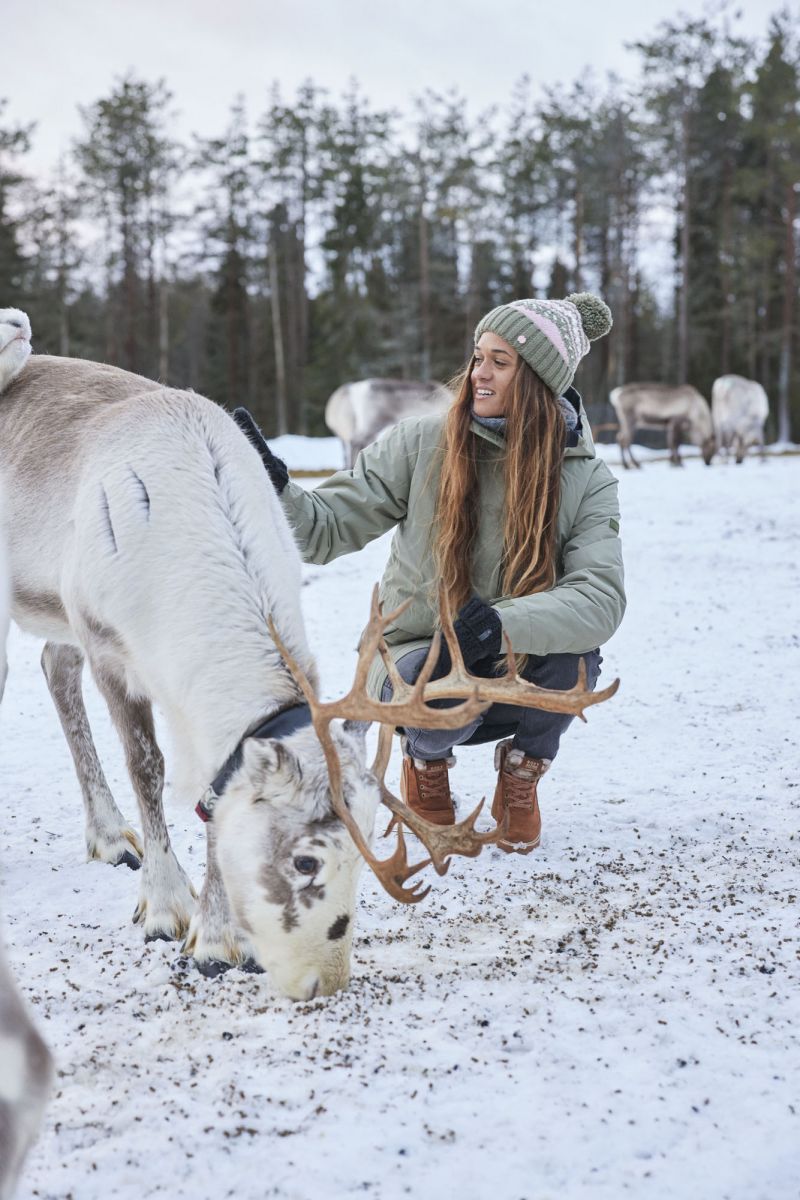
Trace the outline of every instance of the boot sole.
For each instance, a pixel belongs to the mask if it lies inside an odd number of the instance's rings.
[[[500,842],[497,843],[499,849],[508,854],[515,853],[526,855],[530,853],[540,845],[540,836],[534,842],[520,842],[516,843]]]

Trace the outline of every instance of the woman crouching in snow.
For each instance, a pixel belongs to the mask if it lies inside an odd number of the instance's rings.
[[[438,594],[441,581],[456,617],[454,627],[467,669],[481,677],[498,674],[504,633],[509,636],[523,678],[548,689],[568,689],[576,684],[580,656],[586,659],[588,687],[595,688],[602,660],[598,648],[618,627],[625,608],[616,479],[596,454],[579,394],[571,385],[580,359],[611,326],[611,313],[600,299],[584,292],[561,300],[520,299],[493,309],[476,326],[474,351],[448,413],[407,419],[360,453],[352,470],[337,472],[311,492],[290,481],[285,464],[273,455],[247,410],[237,408],[234,417],[262,455],[306,561],[322,564],[360,548],[392,527],[396,530],[379,592],[386,611],[411,600],[385,637],[402,678],[412,682],[421,670],[438,621]],[[447,775],[455,745],[494,742],[498,779],[492,811],[497,821],[508,818],[501,849],[526,855],[539,844],[541,825],[536,786],[554,758],[571,715],[495,703],[484,714],[459,730],[404,729],[401,792],[408,805],[429,820],[446,826],[456,820]],[[368,684],[373,695],[389,700],[392,691],[382,661],[375,659]],[[433,678],[446,674],[451,662],[444,644]]]

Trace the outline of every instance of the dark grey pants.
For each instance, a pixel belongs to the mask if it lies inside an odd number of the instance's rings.
[[[487,743],[513,736],[513,746],[531,757],[553,760],[558,752],[561,737],[574,718],[569,715],[499,703],[493,705],[482,715],[464,727],[455,730],[405,729],[408,752],[414,757],[426,761],[448,757],[456,745]],[[602,658],[598,650],[593,650],[581,656],[570,654],[553,654],[541,657],[530,656],[522,674],[523,678],[545,688],[564,690],[576,685],[580,656],[586,658],[587,685],[592,692],[597,684]],[[427,649],[421,648],[400,658],[396,664],[401,677],[410,683],[416,679],[426,658]],[[490,660],[484,660],[472,668],[472,673],[487,677],[492,673]],[[382,699],[389,700],[392,694],[391,684],[387,681],[383,686]],[[459,701],[440,701],[443,707]]]

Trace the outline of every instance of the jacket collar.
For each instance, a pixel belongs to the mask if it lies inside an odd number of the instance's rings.
[[[563,396],[571,403],[578,413],[578,426],[574,433],[569,439],[564,453],[566,457],[592,458],[596,457],[595,447],[580,393],[571,386],[564,391]],[[470,425],[471,430],[485,440],[501,449],[505,448],[505,440],[501,434],[485,427],[473,420]]]

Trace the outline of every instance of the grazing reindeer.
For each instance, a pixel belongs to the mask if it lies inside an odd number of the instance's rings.
[[[6,1200],[10,1197],[25,1155],[39,1128],[42,1110],[49,1094],[52,1077],[52,1064],[48,1049],[36,1030],[18,992],[5,957],[4,947],[0,941],[0,1200]],[[0,697],[2,693],[6,670],[5,647],[9,616],[9,586],[2,522],[0,518]],[[0,339],[3,335],[3,314],[0,312]]]
[[[518,680],[478,681],[456,673],[429,684],[439,645],[435,638],[428,669],[411,690],[393,673],[395,698],[381,706],[366,696],[366,674],[393,614],[381,615],[375,597],[353,689],[335,705],[320,704],[300,610],[301,565],[286,519],[257,453],[223,410],[206,399],[97,363],[35,355],[0,396],[0,457],[13,495],[11,553],[14,616],[22,626],[47,638],[42,665],[73,756],[85,803],[89,857],[142,868],[140,899],[134,916],[148,938],[186,936],[186,947],[207,974],[254,957],[286,995],[301,999],[332,992],[347,984],[357,880],[364,859],[394,898],[411,904],[426,894],[420,884],[403,885],[421,866],[408,864],[400,825],[395,852],[381,863],[368,848],[376,809],[381,800],[425,841],[436,870],[445,871],[451,854],[475,855],[503,832],[475,833],[476,812],[443,835],[406,809],[365,766],[363,721],[455,727],[487,707],[502,684],[525,704],[577,713],[614,693],[616,685],[594,694],[586,690],[585,674],[571,691],[553,694]],[[177,755],[177,793],[192,800],[208,825],[206,879],[196,908],[193,888],[172,852],[162,809],[163,760],[154,736],[151,703],[163,711]],[[109,793],[92,741],[79,683],[86,658],[123,742],[143,825],[143,848]],[[463,700],[453,709],[429,709],[427,702],[447,695]]]
[[[764,426],[769,414],[769,406],[766,392],[761,384],[737,375],[725,375],[716,379],[712,387],[711,411],[717,443],[721,453],[727,459],[730,450],[734,450],[736,463],[741,464],[750,445],[758,447],[763,460],[764,454]]]
[[[445,409],[453,399],[450,392],[440,384],[432,382],[372,378],[343,384],[330,396],[325,409],[325,422],[329,429],[342,441],[346,467],[352,467],[360,450],[406,417],[431,413]]]
[[[631,443],[638,428],[665,430],[672,464],[678,466],[682,465],[679,452],[680,441],[686,440],[700,448],[706,465],[710,465],[716,447],[708,403],[696,389],[689,385],[674,386],[658,383],[630,383],[614,389],[609,398],[617,416],[619,428],[617,436],[623,467],[640,466],[632,454]]]

